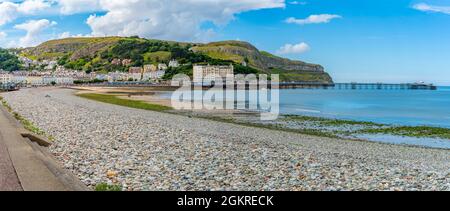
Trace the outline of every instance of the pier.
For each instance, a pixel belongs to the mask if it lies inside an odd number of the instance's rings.
[[[396,84],[384,83],[326,83],[304,82],[282,82],[272,86],[269,82],[268,89],[272,88],[287,89],[325,89],[348,90],[437,90],[437,86],[431,84],[413,83]],[[160,84],[144,82],[116,82],[112,83],[104,82],[105,83],[91,84],[84,84],[80,86],[89,87],[129,87],[142,88],[165,89],[171,89],[175,90],[179,87],[172,87],[169,83],[160,83]],[[206,89],[212,88],[215,85],[207,85],[203,84],[203,88]],[[247,83],[245,85],[245,89],[249,88],[251,84]],[[192,83],[192,87],[201,86],[197,84]],[[234,83],[235,89],[238,89],[238,84]],[[226,84],[224,82],[222,87],[226,88]],[[258,85],[254,85],[253,87],[258,87]]]
[[[343,83],[325,84],[309,82],[283,82],[279,84],[279,88],[284,89],[327,89],[350,90],[437,90],[437,86],[431,84],[413,83],[394,84],[386,83]]]

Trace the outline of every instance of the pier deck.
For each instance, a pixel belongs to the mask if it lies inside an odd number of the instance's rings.
[[[315,89],[319,88],[328,89],[351,90],[437,90],[437,87],[431,84],[406,84],[408,83],[400,84],[376,83],[345,83],[323,84],[318,83],[296,82],[288,82],[286,83],[280,83],[279,86],[282,89]]]
[[[291,89],[328,89],[351,90],[437,90],[437,86],[430,84],[416,84],[412,83],[408,84],[407,83],[401,84],[375,83],[325,83],[303,82],[283,82],[271,86],[269,83],[268,88]],[[180,87],[170,86],[169,84],[165,84],[143,83],[144,82],[136,83],[121,83],[116,82],[112,83],[90,84],[85,84],[81,87],[135,87],[159,89],[165,90],[166,89],[175,90]],[[213,87],[213,85],[203,85],[204,89],[208,89]],[[235,89],[244,86],[244,83],[239,85],[235,84]],[[246,89],[250,87],[248,83],[245,85]],[[202,86],[197,84],[192,84],[192,86]],[[225,83],[223,87],[226,87]]]

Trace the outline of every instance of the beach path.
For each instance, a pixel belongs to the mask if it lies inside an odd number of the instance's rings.
[[[11,160],[10,155],[6,146],[5,143],[4,137],[2,133],[4,129],[1,129],[0,132],[0,191],[18,191],[23,190],[21,186],[14,167]],[[0,111],[0,119],[1,127],[4,128],[5,118],[4,120],[5,117],[2,113],[2,111]]]

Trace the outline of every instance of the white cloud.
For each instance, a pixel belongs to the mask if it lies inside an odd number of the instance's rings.
[[[47,20],[48,19],[42,19],[40,20],[31,20],[27,22],[20,24],[14,26],[15,29],[25,30],[27,32],[25,36],[21,38],[17,44],[18,47],[28,47],[33,46],[41,42],[41,40],[39,36],[42,31],[48,28],[57,24],[56,22]]]
[[[450,15],[450,6],[437,6],[431,5],[424,3],[420,3],[413,5],[413,8],[420,11],[429,12],[434,12],[448,14]]]
[[[17,17],[17,5],[13,3],[9,2],[1,2],[0,5],[0,26],[12,21],[13,20]]]
[[[90,37],[89,33],[88,35],[78,34],[74,35],[69,32],[64,32],[60,34],[59,34],[57,38],[60,39],[70,38],[77,37],[75,38],[82,37]]]
[[[51,2],[42,0],[26,0],[19,4],[18,5],[18,12],[25,14],[34,14],[37,12],[47,9],[51,7]]]
[[[254,10],[278,8],[283,8],[287,5],[285,0],[126,0],[12,0],[0,0],[0,26],[10,23],[19,18],[24,17],[30,18],[37,17],[43,17],[53,15],[68,15],[84,13],[89,13],[93,14],[85,21],[91,29],[91,36],[130,36],[137,35],[141,37],[187,41],[209,41],[216,32],[211,28],[202,27],[204,22],[210,22],[219,27],[224,26],[234,19],[236,14]],[[30,36],[22,38],[21,44],[26,44],[35,43]],[[74,36],[66,33],[60,37]]]
[[[71,33],[69,32],[64,32],[58,35],[58,39],[62,39],[71,37]]]
[[[11,22],[17,18],[22,17],[20,16],[32,15],[36,14],[36,13],[47,9],[51,7],[52,2],[45,0],[26,0],[21,2],[3,1],[0,0],[0,26],[5,24]]]
[[[296,1],[293,1],[289,2],[289,4],[294,5],[306,5],[307,3],[308,2]]]
[[[3,39],[7,37],[7,34],[4,32],[0,31],[0,39]]]
[[[298,44],[287,44],[281,47],[277,52],[277,54],[283,55],[286,54],[301,54],[306,52],[312,49],[310,47],[307,43],[303,42],[302,42]]]
[[[310,24],[329,23],[331,20],[341,18],[343,17],[339,15],[329,14],[320,14],[318,15],[311,15],[305,19],[297,19],[293,17],[288,18],[286,21],[288,23],[298,24],[301,25]]]
[[[60,0],[58,1],[60,8],[60,13],[68,15],[72,14],[88,12],[92,12],[101,10],[100,1],[101,0]]]
[[[134,0],[130,1],[114,0],[99,0],[99,4],[102,10],[106,11],[106,14],[101,16],[93,15],[88,18],[87,23],[91,28],[94,36],[114,35],[125,36],[140,35],[138,36],[164,39],[185,40],[199,40],[208,30],[202,29],[201,26],[203,22],[212,22],[216,25],[223,26],[233,19],[236,14],[247,11],[271,8],[281,8],[285,7],[285,0]]]

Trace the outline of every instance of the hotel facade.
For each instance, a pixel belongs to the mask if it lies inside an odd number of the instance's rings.
[[[209,65],[194,65],[193,70],[193,82],[196,83],[206,83],[214,81],[216,82],[218,81],[222,81],[229,75],[234,75],[234,69],[233,65],[225,66],[217,66],[211,65],[207,64]]]

